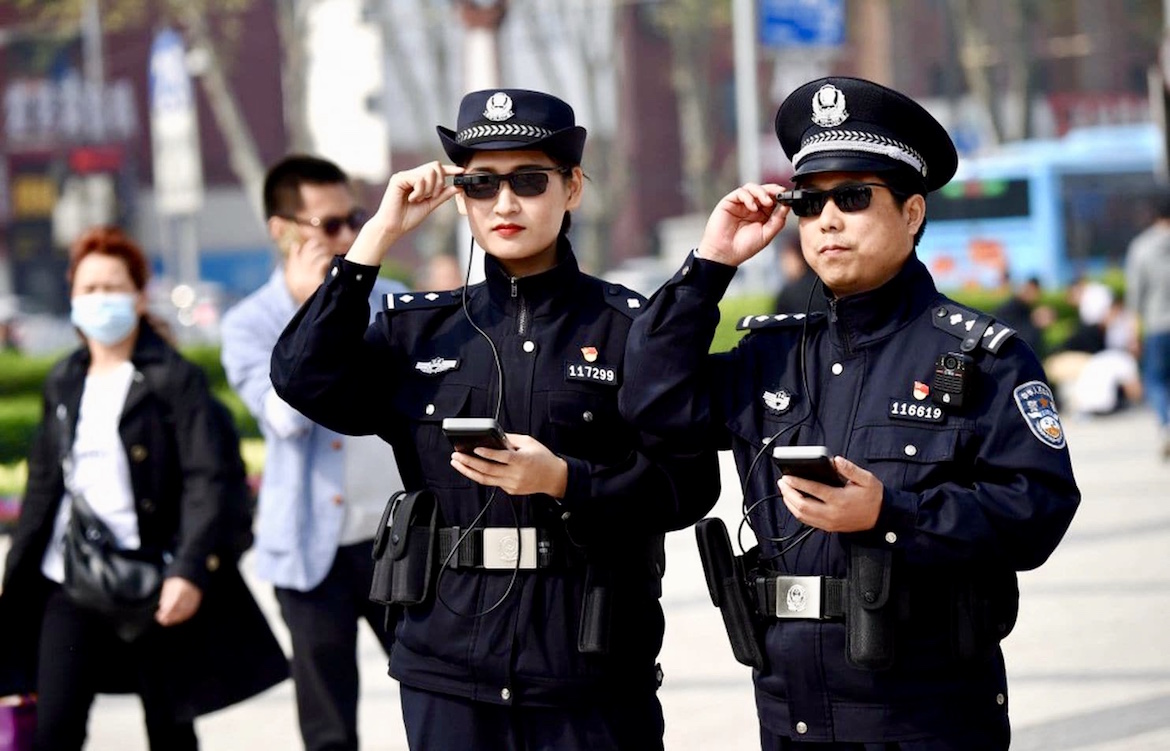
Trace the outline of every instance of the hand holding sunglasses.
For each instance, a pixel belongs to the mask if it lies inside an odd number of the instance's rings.
[[[876,187],[884,188],[898,195],[891,187],[883,183],[870,182],[842,185],[826,191],[800,188],[779,193],[775,198],[782,204],[788,206],[797,217],[819,216],[830,198],[839,210],[846,213],[852,213],[862,211],[868,208],[872,200],[872,189]]]

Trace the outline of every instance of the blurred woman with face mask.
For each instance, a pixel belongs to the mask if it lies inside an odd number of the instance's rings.
[[[203,372],[166,342],[146,315],[148,264],[142,250],[117,228],[101,227],[85,232],[72,247],[67,277],[71,287],[71,318],[84,344],[55,365],[44,384],[43,420],[30,452],[28,486],[6,566],[0,616],[10,634],[0,659],[0,693],[34,689],[39,699],[35,749],[80,749],[84,743],[89,709],[97,691],[135,692],[141,695],[151,749],[196,749],[193,717],[257,693],[288,676],[284,657],[235,568],[247,520],[238,440],[229,414],[211,395]],[[98,612],[68,588],[67,540],[75,512],[95,516],[117,549],[157,560],[162,585],[145,606]],[[231,613],[230,640],[222,641]]]

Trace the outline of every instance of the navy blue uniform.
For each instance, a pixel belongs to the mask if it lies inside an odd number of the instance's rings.
[[[913,254],[894,279],[874,291],[831,301],[827,316],[765,316],[744,321],[750,332],[731,353],[707,355],[718,318],[717,305],[735,269],[694,257],[657,293],[631,330],[621,412],[643,431],[686,439],[692,446],[733,450],[749,504],[769,496],[749,517],[770,568],[783,574],[845,577],[852,545],[892,551],[892,593],[899,609],[894,667],[883,671],[860,670],[846,661],[846,625],[838,621],[769,620],[764,634],[768,668],[755,674],[757,703],[763,734],[814,742],[890,742],[937,738],[936,749],[1007,749],[1007,686],[999,641],[1013,626],[1017,594],[1015,572],[1037,567],[1049,556],[1069,525],[1079,499],[1061,426],[1038,360],[1007,328],[940,295],[924,265]],[[864,533],[832,534],[817,530],[782,556],[777,538],[789,538],[800,529],[777,494],[777,473],[770,459],[771,446],[821,444],[875,474],[885,487],[877,527]],[[960,407],[936,404],[928,395],[938,355],[955,350],[974,335],[972,386]],[[959,593],[984,592],[991,607],[972,607]],[[768,455],[751,465],[769,438]]]
[[[715,453],[660,460],[619,417],[617,405],[628,332],[645,301],[628,290],[581,273],[566,242],[562,241],[555,268],[530,277],[511,278],[493,257],[486,258],[486,282],[468,288],[468,311],[492,343],[475,331],[461,305],[462,291],[394,295],[367,331],[367,297],[377,270],[338,260],[321,288],[288,326],[273,354],[273,383],[280,396],[317,423],[346,434],[378,434],[394,447],[406,489],[429,488],[437,494],[442,526],[471,527],[494,491],[464,478],[450,466],[451,447],[440,428],[443,417],[495,415],[499,386],[493,343],[504,375],[500,422],[506,431],[531,435],[567,461],[569,472],[564,499],[541,496],[511,497],[499,490],[477,524],[489,527],[533,526],[551,531],[555,566],[518,573],[477,569],[445,569],[429,602],[404,609],[390,661],[390,674],[407,687],[480,703],[521,708],[582,708],[623,704],[642,708],[623,737],[593,747],[636,748],[661,746],[661,712],[655,694],[660,676],[655,662],[664,631],[659,602],[663,532],[693,523],[709,509],[719,493]],[[610,578],[612,614],[608,654],[581,653],[577,643],[587,562]],[[418,693],[410,690],[405,707],[417,706]],[[478,617],[466,617],[486,610],[503,597],[502,605]],[[455,726],[449,739],[468,737]]]

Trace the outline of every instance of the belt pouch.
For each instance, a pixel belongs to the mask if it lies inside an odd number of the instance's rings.
[[[846,649],[848,662],[856,668],[874,671],[887,669],[894,664],[895,649],[896,610],[894,600],[890,597],[892,558],[891,551],[853,545],[850,552],[850,563],[847,587],[846,618],[847,640]]]
[[[434,495],[428,489],[409,492],[398,492],[387,502],[374,543],[373,554],[375,563],[370,593],[370,600],[380,604],[410,606],[425,602],[428,598],[436,564],[438,508]]]
[[[719,608],[729,637],[733,655],[738,662],[761,671],[765,669],[766,662],[758,628],[749,605],[743,557],[736,558],[733,554],[729,537],[724,523],[719,518],[705,518],[696,523],[695,529],[699,552],[710,596],[714,605]],[[751,550],[745,557],[753,555]]]
[[[590,562],[586,567],[585,585],[578,634],[578,652],[585,654],[606,654],[609,650],[610,631],[612,608],[612,590],[607,571],[602,565]]]

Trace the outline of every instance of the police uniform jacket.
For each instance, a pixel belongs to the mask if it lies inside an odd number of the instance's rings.
[[[181,577],[200,587],[204,595],[197,614],[182,624],[161,629],[161,638],[148,640],[175,696],[176,718],[185,720],[230,705],[269,688],[289,676],[285,656],[235,565],[251,520],[240,493],[245,487],[236,434],[219,421],[231,419],[225,408],[214,401],[201,368],[181,356],[148,325],[141,325],[131,358],[135,370],[117,428],[127,455],[142,548],[168,552],[169,562],[163,575]],[[28,483],[5,569],[0,611],[5,637],[0,643],[0,694],[33,689],[41,619],[51,584],[39,571],[65,491],[60,456],[74,433],[90,360],[88,349],[81,347],[55,365],[45,381],[42,420],[30,450]],[[113,664],[100,691],[135,691]]]
[[[784,574],[846,577],[850,551],[855,545],[892,551],[890,598],[898,613],[894,667],[882,671],[856,669],[846,660],[846,624],[834,620],[762,620],[768,666],[754,675],[761,724],[776,734],[808,741],[896,741],[932,736],[959,740],[973,748],[1007,748],[1007,689],[999,641],[1013,626],[1017,596],[1015,572],[1037,567],[1049,556],[1071,521],[1079,499],[1061,426],[1036,356],[1003,326],[940,295],[924,265],[913,254],[893,280],[871,292],[831,301],[827,316],[778,315],[745,320],[749,332],[733,351],[707,356],[718,317],[717,304],[734,273],[734,268],[694,257],[654,297],[631,331],[622,413],[641,429],[733,451],[745,489],[745,506],[762,500],[749,515],[767,568]],[[822,445],[875,474],[885,487],[877,527],[864,533],[832,534],[815,530],[799,544],[794,534],[802,530],[783,505],[770,455],[773,445]],[[960,408],[937,404],[928,394],[938,355],[959,350],[972,335],[973,383]]]
[[[485,260],[486,280],[467,289],[465,314],[462,291],[394,295],[367,330],[367,297],[377,269],[338,259],[318,292],[290,323],[273,353],[272,381],[281,397],[314,421],[345,434],[378,434],[393,446],[406,489],[430,488],[438,497],[440,524],[449,528],[535,526],[552,536],[552,566],[539,570],[443,569],[427,603],[404,608],[390,662],[390,675],[413,687],[500,704],[561,705],[599,696],[595,689],[653,691],[664,622],[659,604],[662,533],[701,518],[718,492],[714,452],[677,462],[656,458],[617,414],[617,393],[623,378],[626,337],[644,299],[626,289],[580,273],[567,241],[561,241],[555,268],[526,278],[511,278],[491,256]],[[531,435],[568,462],[565,498],[515,497],[472,483],[449,466],[452,447],[440,429],[443,418],[495,416],[502,372],[503,390],[499,422],[506,431]],[[577,645],[586,563],[594,562],[610,583],[612,618],[608,655],[582,654]]]

